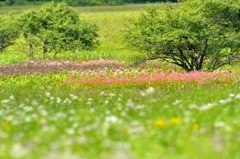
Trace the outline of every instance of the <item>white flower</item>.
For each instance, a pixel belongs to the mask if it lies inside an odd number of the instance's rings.
[[[87,137],[83,136],[82,136],[78,138],[78,143],[82,145],[86,144],[88,140]]]
[[[112,93],[110,93],[109,96],[112,97],[116,96],[116,94]]]
[[[145,112],[140,112],[139,115],[141,117],[145,116]]]
[[[224,100],[220,100],[219,103],[222,104],[226,104],[231,102],[232,100],[232,98],[228,98]]]
[[[95,112],[95,108],[91,108],[90,111],[90,113],[94,113]]]
[[[197,109],[198,108],[196,104],[191,103],[189,106],[189,109]]]
[[[11,122],[9,121],[13,121],[14,117],[10,115],[6,117],[5,120]]]
[[[57,97],[56,100],[57,103],[60,103],[61,102],[61,98]]]
[[[118,118],[114,116],[108,116],[105,118],[105,122],[108,123],[116,123],[118,120]]]
[[[51,95],[51,93],[50,92],[46,92],[45,95],[46,97],[50,97]]]
[[[146,106],[143,105],[136,105],[135,109],[142,109]]]
[[[109,114],[110,116],[111,112],[110,110],[106,110],[105,112],[108,116]]]
[[[122,111],[120,115],[123,117],[127,116],[127,113],[123,111]]]
[[[47,116],[48,114],[48,113],[45,109],[41,109],[40,112],[41,115],[43,116]]]
[[[143,132],[145,131],[144,127],[140,126],[136,126],[138,127],[133,127],[128,130],[129,135],[130,134],[133,134]]]
[[[73,123],[72,127],[75,128],[79,127],[79,123],[78,122],[74,122],[76,123]]]
[[[191,111],[186,110],[185,112],[184,110],[184,115],[186,116],[190,116],[191,115]]]
[[[204,111],[212,108],[218,105],[215,103],[209,103],[207,104],[202,106],[198,108],[200,111]]]
[[[157,99],[153,98],[152,99],[151,97],[150,102],[153,103],[157,102]]]
[[[100,96],[106,95],[105,94],[105,92],[103,90],[101,93],[100,91]]]
[[[150,87],[144,92],[148,95],[153,94],[155,91],[154,87]]]
[[[10,149],[12,157],[17,158],[21,158],[27,154],[27,150],[19,143],[15,143],[15,145],[14,143],[11,149]]]
[[[64,101],[64,103],[70,104],[71,102],[67,97]]]
[[[164,105],[163,108],[165,109],[169,109],[169,105]]]
[[[6,104],[10,102],[10,100],[6,99],[1,101],[2,104]]]
[[[33,108],[28,106],[25,106],[23,109],[26,111],[24,112],[29,112],[33,110]]]
[[[183,101],[179,100],[176,100],[173,104],[173,105],[177,105],[181,103]]]
[[[107,100],[105,100],[104,103],[107,104],[110,102]]]
[[[60,152],[54,151],[49,151],[45,157],[43,158],[50,159],[83,159],[83,158],[78,156],[74,154],[68,150],[64,152],[65,153],[58,151]]]
[[[93,99],[92,98],[88,98],[88,101],[93,101]]]
[[[214,127],[225,127],[226,124],[222,121],[221,121],[214,123]]]
[[[73,100],[78,99],[78,96],[73,95],[75,94],[70,94],[70,96]]]
[[[35,106],[38,106],[39,104],[36,100],[32,100],[31,104]]]
[[[9,99],[12,100],[16,99],[15,98],[12,94]]]
[[[92,101],[89,101],[85,104],[90,105],[92,104]]]
[[[126,104],[126,106],[131,107],[135,106],[134,105],[133,101],[130,99],[129,98]]]
[[[75,132],[75,130],[71,128],[67,129],[66,128],[66,133],[70,135],[73,135]]]
[[[28,116],[25,118],[26,123],[27,122],[31,122],[32,120],[32,118]]]
[[[240,99],[240,93],[238,93],[235,97],[235,99]]]
[[[147,94],[143,91],[141,91],[140,94],[142,96],[146,96]]]
[[[25,104],[23,103],[22,102],[19,106],[19,108],[21,108],[25,107]]]

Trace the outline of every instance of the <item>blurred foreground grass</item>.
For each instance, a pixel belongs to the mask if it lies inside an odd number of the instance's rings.
[[[71,74],[67,73],[59,73],[61,74],[0,76],[0,113],[1,117],[0,122],[0,158],[17,158],[28,159],[32,158],[67,159],[83,158],[96,159],[116,159],[121,158],[128,159],[153,159],[166,158],[171,159],[180,158],[184,159],[186,158],[203,159],[201,158],[237,159],[240,157],[239,148],[240,141],[239,136],[240,91],[238,81],[222,83],[211,83],[207,85],[197,85],[190,83],[180,83],[164,85],[140,85],[115,87],[114,85],[103,87],[98,86],[94,87],[90,87],[80,84],[74,83],[63,83],[62,80],[67,78]]]

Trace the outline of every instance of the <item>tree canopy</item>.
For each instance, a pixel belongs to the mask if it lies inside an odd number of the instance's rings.
[[[139,19],[132,22],[132,25],[127,29],[126,38],[127,43],[130,47],[134,48],[144,54],[142,61],[156,59],[177,65],[188,71],[200,70],[204,68],[209,70],[213,70],[227,64],[233,64],[240,61],[240,1],[236,0],[230,0],[226,1],[218,0],[192,0],[183,3],[178,9],[169,6],[162,10],[154,8],[149,9],[146,13],[143,13]]]

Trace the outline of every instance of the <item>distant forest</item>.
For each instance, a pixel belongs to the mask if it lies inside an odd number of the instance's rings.
[[[54,1],[57,2],[66,2],[70,5],[79,5],[86,6],[103,5],[118,5],[130,3],[140,3],[157,2],[176,2],[179,0],[0,0],[1,5],[21,5],[32,4],[36,4],[41,3]]]

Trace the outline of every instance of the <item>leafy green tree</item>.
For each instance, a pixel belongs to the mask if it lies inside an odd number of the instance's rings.
[[[77,49],[80,50],[90,50],[95,49],[98,44],[97,36],[97,29],[96,25],[91,24],[82,19],[80,19],[78,13],[66,4],[64,3],[56,3],[52,2],[44,5],[37,11],[29,11],[24,13],[19,20],[19,24],[22,29],[23,34],[25,38],[29,45],[29,56],[33,56],[33,50],[34,46],[42,47],[42,52],[44,56],[47,53],[54,52],[54,56],[55,55],[64,51],[72,51]]]
[[[16,24],[16,21],[14,17],[10,15],[0,15],[0,46],[0,53],[1,53],[9,46],[14,44],[16,38],[17,38],[19,34],[19,30]]]
[[[34,50],[34,46],[39,44],[40,43],[39,34],[41,34],[41,28],[40,13],[39,15],[37,11],[25,11],[21,16],[18,21],[21,31],[22,34],[26,41],[29,46],[29,56],[32,57],[33,57]]]
[[[179,8],[175,9],[169,6],[163,10],[158,10],[155,8],[150,9],[137,20],[132,23],[127,30],[126,37],[127,44],[131,47],[143,53],[145,57],[138,62],[141,62],[148,60],[159,59],[179,66],[188,71],[200,70],[206,68],[209,70],[213,70],[227,64],[233,64],[240,61],[240,1],[236,0],[230,0],[226,1],[218,0],[190,0],[183,3]]]

